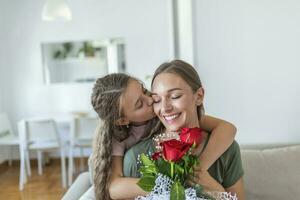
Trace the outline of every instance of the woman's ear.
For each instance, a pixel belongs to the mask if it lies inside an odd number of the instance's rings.
[[[120,118],[116,120],[115,124],[118,126],[122,126],[127,125],[129,124],[129,120],[128,119],[124,117],[120,117]]]
[[[196,105],[199,106],[203,103],[204,97],[204,91],[203,87],[201,87],[196,91],[195,95],[196,101]]]

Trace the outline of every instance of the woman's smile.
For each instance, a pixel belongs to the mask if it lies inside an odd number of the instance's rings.
[[[167,115],[163,115],[164,118],[166,122],[170,124],[175,123],[178,118],[180,117],[181,113],[176,113],[178,114]]]

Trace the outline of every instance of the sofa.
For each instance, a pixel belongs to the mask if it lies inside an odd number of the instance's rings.
[[[289,199],[293,200],[300,199],[300,144],[282,144],[280,145],[264,145],[246,146],[242,147],[241,152],[243,165],[245,173],[244,178],[246,196],[248,200],[276,200]]]
[[[247,200],[265,200],[300,199],[300,144],[271,144],[269,145],[247,145],[241,146],[241,153],[244,170],[244,181],[246,197]],[[63,200],[78,200],[83,194],[91,185],[91,178],[89,172],[84,172],[78,177],[63,197]]]

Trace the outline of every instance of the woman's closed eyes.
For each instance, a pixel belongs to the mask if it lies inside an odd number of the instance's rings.
[[[183,95],[172,95],[171,98],[174,99],[178,99]]]
[[[174,100],[178,99],[182,97],[182,94],[172,94],[170,95],[169,95],[172,100]],[[152,94],[153,102],[154,103],[159,103],[161,99],[159,96],[153,95]]]

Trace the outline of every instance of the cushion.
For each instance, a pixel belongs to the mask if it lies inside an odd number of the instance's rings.
[[[62,198],[62,200],[78,200],[91,186],[90,180],[89,177],[89,172],[84,172],[79,175],[71,186],[68,190],[64,195]]]
[[[300,198],[300,144],[295,146],[283,147],[258,150],[248,149],[250,150],[244,149],[241,151],[244,170],[245,171],[244,178],[245,188],[246,194],[246,198],[250,200],[267,200],[296,199]]]

